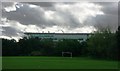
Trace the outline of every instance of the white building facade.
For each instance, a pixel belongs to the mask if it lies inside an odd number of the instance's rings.
[[[47,39],[59,40],[66,39],[75,39],[84,41],[90,37],[91,35],[91,33],[24,33],[27,38],[34,38]]]

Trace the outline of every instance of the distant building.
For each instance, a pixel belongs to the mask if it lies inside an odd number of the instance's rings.
[[[76,39],[82,41],[84,41],[90,37],[91,33],[24,33],[25,35],[25,37],[29,38],[33,38],[46,39],[53,39],[55,41],[65,39]]]

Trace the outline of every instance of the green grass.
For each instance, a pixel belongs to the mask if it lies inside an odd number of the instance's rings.
[[[99,60],[95,60],[88,58],[78,57],[80,58],[75,57],[71,58],[67,57],[69,58],[65,57],[3,57],[2,62],[3,63],[2,66],[3,69],[118,69],[118,63],[117,61],[113,61]]]

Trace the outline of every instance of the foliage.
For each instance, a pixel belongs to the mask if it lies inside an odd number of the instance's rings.
[[[73,54],[73,56],[80,56],[81,54],[81,43],[79,41],[71,39],[63,39],[65,40],[61,40],[56,43],[56,49],[55,47],[56,51],[56,54],[61,55],[62,52],[72,52]]]
[[[20,47],[19,49],[16,41],[12,39],[13,40],[2,39],[2,55],[5,56],[12,56],[20,54],[19,53],[19,51]]]
[[[117,31],[116,31],[117,43],[117,47],[119,53],[120,51],[120,26],[119,26]],[[118,58],[120,61],[120,54],[118,54]]]
[[[115,35],[115,33],[110,33],[112,32],[108,29],[103,29],[100,31],[98,31],[94,33],[95,34],[91,36],[88,41],[88,47],[89,55],[96,58],[100,58],[113,59],[117,59],[118,50],[117,47],[117,43]]]
[[[99,30],[93,33],[88,40],[81,42],[77,40],[69,39],[64,39],[56,41],[55,41],[52,39],[48,39],[32,38],[27,38],[23,37],[25,38],[19,40],[19,42],[17,42],[14,40],[2,39],[2,51],[3,56],[28,56],[32,55],[32,56],[36,55],[45,56],[61,56],[62,52],[72,52],[73,54],[73,56],[90,56],[96,58],[109,59],[113,59],[117,60],[119,56],[118,53],[119,55],[120,39],[120,26],[117,31],[115,32],[117,33],[113,33],[109,30],[111,29],[105,29]]]

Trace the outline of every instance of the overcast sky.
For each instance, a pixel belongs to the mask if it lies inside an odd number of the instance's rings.
[[[41,33],[43,31],[47,33],[48,31],[51,33],[62,33],[62,31],[66,33],[90,33],[102,27],[110,27],[112,31],[115,31],[117,29],[118,23],[118,3],[116,2],[19,2],[21,3],[15,2],[2,2],[2,19],[1,17],[2,24],[0,24],[1,27],[0,30],[2,33],[1,37],[10,38],[18,38],[22,36],[23,34],[23,32],[37,32]]]

